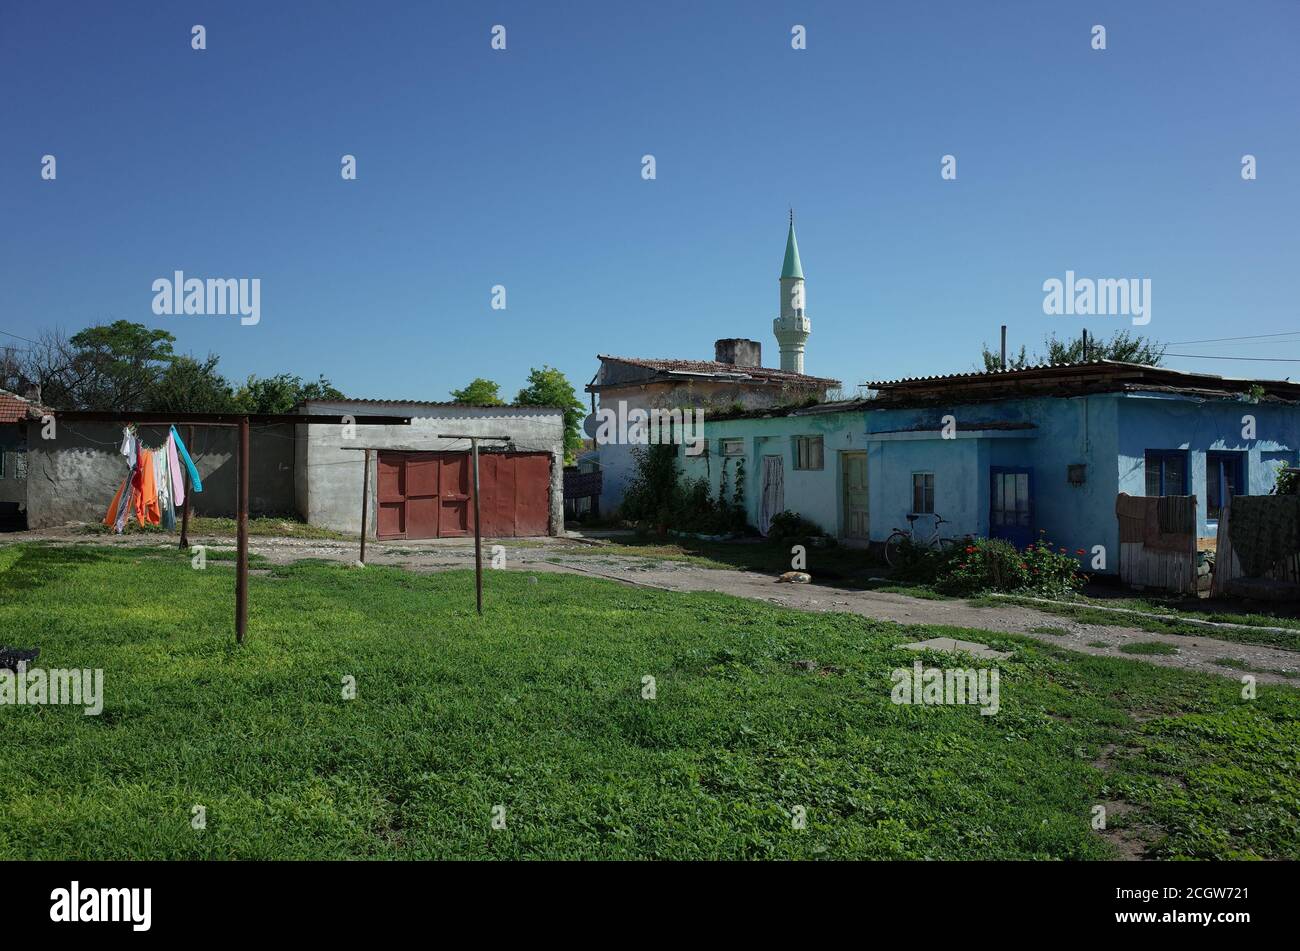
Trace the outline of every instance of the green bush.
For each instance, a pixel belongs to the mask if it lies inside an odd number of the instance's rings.
[[[937,575],[935,583],[936,589],[945,593],[965,594],[983,591],[1015,591],[1030,588],[1032,575],[1020,552],[1010,542],[1000,539],[974,539],[965,545],[960,544],[946,553]]]
[[[893,566],[890,577],[894,580],[926,585],[935,583],[946,561],[946,553],[938,549],[916,544],[909,539],[904,539],[899,547],[898,556],[898,563]]]
[[[743,503],[744,469],[738,466],[733,501],[727,502],[725,491],[725,468],[717,499],[711,494],[708,479],[682,480],[676,445],[660,444],[634,448],[632,452],[636,467],[620,508],[620,517],[638,523],[640,529],[673,529],[678,531],[714,535],[743,531],[746,525]]]
[[[768,532],[769,541],[780,546],[791,544],[806,544],[813,539],[825,537],[825,532],[815,523],[790,510],[786,510],[772,517]]]
[[[968,539],[946,550],[932,549],[906,542],[899,548],[900,562],[891,576],[898,580],[933,585],[935,589],[945,594],[966,595],[982,592],[1015,592],[1060,595],[1077,588],[1084,582],[1076,555],[1071,555],[1064,549],[1054,550],[1051,543],[1043,538],[1020,552],[1011,542],[1001,539]]]

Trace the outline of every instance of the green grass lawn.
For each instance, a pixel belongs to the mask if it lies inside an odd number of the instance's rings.
[[[673,536],[658,537],[638,536],[631,532],[600,539],[597,545],[575,543],[567,546],[549,546],[550,551],[563,554],[603,554],[687,563],[697,567],[717,569],[744,570],[776,575],[793,569],[791,546],[758,539],[720,542]],[[886,568],[865,549],[829,544],[827,547],[806,546],[806,570],[812,575],[814,583],[830,583],[841,586],[854,587],[866,585],[868,576],[885,574]]]
[[[1265,645],[1300,651],[1300,621],[1285,614],[1274,615],[1257,613],[1234,601],[1216,601],[1204,611],[1197,610],[1194,601],[1181,599],[1164,602],[1157,599],[1122,598],[1099,598],[1074,595],[1070,604],[1054,604],[1030,598],[1011,595],[981,595],[969,600],[977,606],[997,607],[1016,604],[1083,623],[1134,628],[1157,633],[1208,638],[1238,643]],[[1216,627],[1190,623],[1191,619],[1240,625],[1236,627]],[[1119,608],[1142,613],[1123,613],[1105,608]],[[1169,615],[1173,620],[1151,616],[1155,614]]]
[[[1122,817],[1158,856],[1300,858],[1300,692],[1263,684],[1254,700],[1243,700],[1235,681],[1120,659],[1088,657],[1025,638],[940,628],[905,628],[844,613],[810,614],[721,595],[666,593],[571,575],[488,572],[485,618],[473,614],[473,575],[303,563],[251,576],[250,641],[232,644],[233,574],[225,563],[194,571],[187,555],[170,550],[29,546],[0,549],[0,642],[42,648],[39,666],[104,668],[106,705],[97,718],[70,707],[0,707],[0,858],[1106,858],[1113,847],[1089,827],[1093,805],[1123,799],[1136,808]],[[919,659],[898,642],[938,634],[974,638],[1015,653],[1000,663],[1000,713],[982,717],[975,707],[897,706],[890,702],[890,671]],[[934,666],[987,664],[926,653],[919,658]],[[206,806],[207,828],[190,828],[194,805]],[[492,829],[495,805],[505,806],[506,829]],[[357,699],[341,696],[346,676],[356,677]],[[807,828],[792,828],[792,809],[806,809]],[[656,698],[642,699],[645,676],[656,678]]]
[[[326,540],[358,540],[358,534],[347,534],[309,524],[296,517],[257,516],[249,519],[249,537],[279,537]],[[194,537],[219,536],[237,537],[237,522],[235,518],[225,517],[191,516],[189,523],[189,536]],[[125,534],[155,534],[162,538],[178,538],[179,528],[169,529],[153,526],[142,527],[133,522],[126,529]],[[93,535],[109,534],[111,529],[97,523],[85,526],[85,533]]]

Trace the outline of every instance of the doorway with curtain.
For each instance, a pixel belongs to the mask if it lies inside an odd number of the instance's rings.
[[[762,488],[758,529],[762,535],[767,536],[773,517],[784,510],[784,486],[783,457],[779,455],[763,455]]]

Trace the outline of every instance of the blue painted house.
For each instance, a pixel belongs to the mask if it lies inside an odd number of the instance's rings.
[[[914,513],[921,527],[942,516],[944,534],[1004,537],[1023,545],[1044,529],[1054,543],[1072,550],[1102,545],[1113,554],[1119,547],[1115,502],[1118,492],[1134,495],[1197,495],[1198,537],[1214,538],[1220,504],[1235,494],[1266,494],[1273,488],[1279,464],[1295,465],[1300,447],[1300,384],[1282,381],[1244,380],[1108,361],[870,383],[877,396],[865,417],[871,540],[882,541]]]
[[[929,538],[939,517],[941,536],[1002,536],[1023,547],[1042,531],[1058,546],[1090,552],[1099,544],[1107,549],[1106,572],[1115,572],[1120,548],[1116,495],[1197,495],[1197,535],[1202,548],[1213,544],[1220,504],[1235,494],[1268,494],[1281,464],[1295,465],[1300,447],[1300,383],[1240,380],[1139,365],[1099,361],[1072,365],[873,382],[871,398],[705,416],[706,455],[680,458],[686,478],[705,478],[715,490],[744,464],[748,520],[762,530],[773,512],[794,510],[844,541],[880,543],[915,516],[918,537]]]

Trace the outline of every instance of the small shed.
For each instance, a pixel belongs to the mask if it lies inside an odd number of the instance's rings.
[[[384,540],[473,536],[472,482],[469,439],[448,439],[445,434],[505,437],[507,441],[480,447],[480,514],[484,537],[554,536],[563,532],[563,480],[564,415],[560,408],[531,406],[490,406],[397,400],[312,400],[298,407],[300,413],[332,415],[396,415],[412,417],[410,426],[298,427],[295,448],[295,505],[309,523],[341,531],[360,532],[363,486],[368,485],[369,537]],[[367,460],[371,470],[368,482],[363,475]]]

